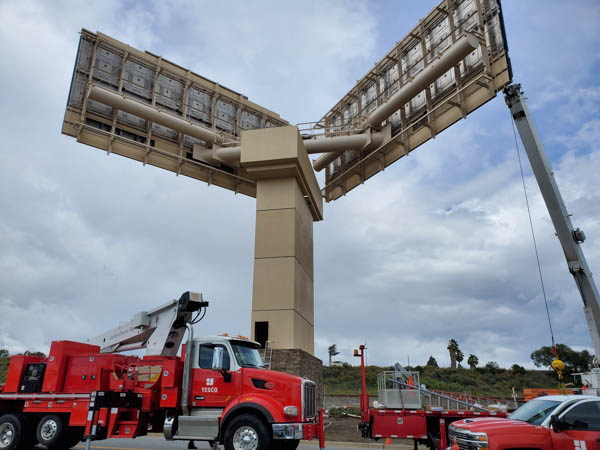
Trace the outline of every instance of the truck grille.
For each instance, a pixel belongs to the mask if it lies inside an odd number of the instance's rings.
[[[454,428],[449,430],[449,435],[452,439],[456,438],[457,439],[461,439],[468,440],[470,437],[471,436],[467,433],[461,432]]]
[[[316,387],[314,382],[307,380],[303,380],[303,406],[303,419],[311,418],[315,417],[316,413]]]
[[[462,432],[454,428],[450,428],[448,433],[449,437],[448,443],[450,447],[455,439],[460,450],[476,450],[480,448],[477,444],[473,443],[473,441],[470,441],[471,437],[469,433]]]

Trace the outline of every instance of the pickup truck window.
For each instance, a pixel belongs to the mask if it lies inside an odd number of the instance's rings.
[[[587,430],[600,431],[600,401],[593,401],[589,402],[585,402],[575,406],[564,415],[563,421],[570,429],[579,430]]]
[[[219,347],[223,348],[223,369],[229,372],[230,368],[230,357],[228,351],[226,347],[220,344],[201,344],[199,352],[199,367],[203,369],[212,369],[212,364],[213,358],[214,348]]]
[[[531,400],[531,401],[523,405],[510,415],[509,418],[511,419],[524,421],[534,425],[540,425],[546,417],[548,417],[561,402],[550,400]]]
[[[260,355],[257,349],[251,344],[246,345],[241,342],[231,342],[232,347],[236,358],[239,365],[243,367],[263,368],[264,364]]]

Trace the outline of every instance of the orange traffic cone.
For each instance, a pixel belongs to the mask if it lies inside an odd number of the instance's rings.
[[[392,445],[392,441],[391,438],[387,437],[385,440],[385,444],[388,445]]]
[[[408,382],[409,388],[410,389],[414,389],[414,382],[412,376],[409,376]]]
[[[460,450],[460,448],[457,443],[456,440],[456,438],[454,438],[454,442],[451,448],[453,450]]]

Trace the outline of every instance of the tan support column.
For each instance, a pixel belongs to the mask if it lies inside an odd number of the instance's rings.
[[[288,126],[244,131],[242,137],[241,164],[257,184],[256,232],[251,333],[253,339],[262,338],[256,334],[267,333],[267,340],[272,341],[274,349],[301,349],[314,355],[313,221],[322,220],[322,196],[297,127]]]

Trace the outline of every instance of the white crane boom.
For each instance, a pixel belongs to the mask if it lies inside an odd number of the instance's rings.
[[[585,239],[585,234],[579,228],[574,229],[551,169],[530,113],[526,100],[519,84],[515,84],[507,87],[504,91],[506,102],[510,109],[542,195],[566,258],[569,270],[575,280],[584,304],[584,310],[591,336],[597,363],[600,360],[600,296],[585,258],[581,245]]]
[[[131,321],[118,326],[89,340],[90,344],[101,346],[101,353],[110,353],[145,348],[148,355],[176,356],[186,331],[186,325],[192,321],[192,314],[197,311],[208,306],[208,302],[204,301],[201,294],[187,291],[177,300],[173,300],[161,306],[149,311],[142,311],[133,316]]]

